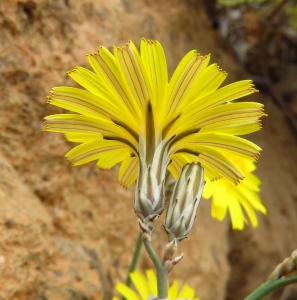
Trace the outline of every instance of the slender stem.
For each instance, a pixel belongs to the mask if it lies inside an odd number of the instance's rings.
[[[133,272],[135,270],[137,263],[139,259],[140,253],[142,246],[142,232],[140,231],[137,241],[137,243],[134,252],[133,256],[128,273],[128,275],[126,281],[126,285],[129,286],[130,286],[132,282],[130,277],[129,274]],[[122,300],[126,300],[126,299],[123,295],[121,299]]]
[[[263,298],[266,295],[275,290],[279,288],[293,283],[297,283],[297,275],[293,275],[295,276],[285,277],[281,278],[273,281],[269,280],[264,283],[260,286],[244,299],[245,300],[259,300]]]
[[[144,233],[143,232],[142,239],[145,247],[155,266],[157,273],[157,281],[158,295],[158,299],[167,299],[168,295],[167,278],[168,273],[163,266],[162,263],[154,249],[152,245],[149,237],[148,234]]]

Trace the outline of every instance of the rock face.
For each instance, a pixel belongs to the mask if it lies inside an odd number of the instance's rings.
[[[97,169],[94,164],[73,168],[68,166],[63,156],[72,147],[65,142],[62,135],[42,132],[44,116],[63,111],[46,103],[46,97],[51,87],[62,85],[75,85],[65,72],[78,65],[88,67],[85,54],[95,51],[100,45],[106,46],[121,45],[130,39],[138,43],[141,37],[160,40],[166,52],[171,74],[178,60],[189,50],[198,49],[202,54],[213,53],[213,60],[229,73],[230,81],[242,79],[246,77],[228,56],[220,51],[199,1],[91,0],[78,1],[66,0],[24,0],[14,1],[2,0],[0,6],[0,140],[0,229],[0,299],[8,300],[111,299],[114,292],[113,287],[117,281],[125,279],[139,231],[136,217],[133,211],[133,187],[127,190],[117,184],[117,170],[105,171]],[[268,209],[268,217],[261,217],[258,230],[248,228],[243,232],[231,232],[228,219],[221,223],[210,218],[210,201],[202,201],[194,229],[190,235],[190,240],[182,242],[180,251],[186,256],[170,275],[171,280],[176,278],[193,286],[202,300],[241,299],[263,281],[278,262],[291,253],[296,247],[297,213],[296,164],[297,158],[296,143],[281,113],[268,100],[258,95],[258,101],[264,101],[270,116],[264,123],[264,129],[253,138],[265,150],[259,162],[258,174],[263,181],[262,198]],[[153,240],[158,250],[162,249],[165,235],[159,225]],[[138,267],[146,268],[152,266],[144,250]],[[274,295],[270,299],[279,299]]]

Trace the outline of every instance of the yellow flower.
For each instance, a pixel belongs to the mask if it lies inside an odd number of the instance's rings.
[[[237,99],[256,92],[250,80],[241,81],[219,88],[227,75],[214,64],[209,65],[210,55],[202,56],[195,51],[191,51],[182,59],[169,82],[165,55],[159,42],[141,39],[140,54],[131,40],[124,47],[114,47],[114,56],[104,46],[94,53],[86,56],[94,72],[79,66],[67,73],[86,90],[61,86],[52,89],[48,98],[49,103],[74,112],[70,114],[57,114],[46,117],[45,131],[64,133],[67,141],[81,143],[65,154],[71,165],[80,165],[95,160],[99,168],[108,169],[121,162],[118,179],[122,185],[129,186],[142,174],[138,189],[142,194],[147,188],[142,183],[148,180],[155,182],[154,186],[148,188],[148,194],[162,189],[162,179],[167,167],[176,179],[185,163],[200,162],[205,169],[205,174],[210,178],[224,177],[237,184],[244,176],[237,165],[219,150],[223,149],[236,155],[255,159],[258,157],[260,148],[251,142],[237,136],[257,131],[261,128],[259,118],[263,116],[263,105],[255,102],[232,102]],[[152,203],[159,215],[164,205],[155,199]]]
[[[122,283],[118,283],[116,286],[116,290],[123,296],[128,300],[145,300],[156,299],[157,293],[157,280],[155,272],[152,270],[146,270],[146,277],[139,271],[135,270],[134,272],[130,273],[130,277],[137,291],[136,293],[134,290]],[[195,300],[199,300],[199,298],[195,297],[195,290],[186,284],[182,287],[179,292],[179,284],[176,279],[170,287],[169,285],[168,293],[168,297],[170,300],[179,299]],[[118,298],[114,297],[113,300],[118,300]]]
[[[240,168],[243,172],[245,176],[244,180],[240,184],[236,186],[224,178],[212,182],[206,178],[207,183],[204,188],[203,197],[207,199],[212,197],[212,209],[211,213],[212,217],[222,221],[226,214],[227,210],[229,210],[233,229],[237,229],[241,230],[244,228],[244,224],[249,222],[248,221],[243,211],[244,209],[253,227],[257,227],[258,221],[255,211],[259,211],[266,215],[266,209],[262,203],[258,193],[260,191],[259,187],[261,182],[259,178],[252,173],[256,168],[256,167],[253,161],[233,156],[228,155]]]

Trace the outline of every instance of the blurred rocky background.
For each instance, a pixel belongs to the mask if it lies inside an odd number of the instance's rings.
[[[249,98],[264,103],[269,117],[263,120],[263,130],[250,137],[263,148],[256,173],[262,180],[261,198],[268,210],[268,216],[259,216],[261,222],[256,230],[246,226],[243,232],[232,231],[229,219],[219,222],[210,218],[210,201],[202,201],[194,229],[190,235],[190,239],[183,242],[180,250],[186,256],[170,276],[170,280],[177,279],[194,287],[201,300],[241,300],[265,280],[275,266],[297,248],[297,135],[296,124],[297,102],[297,64],[296,1],[230,1],[168,0],[1,0],[0,7],[0,300],[71,300],[112,299],[116,282],[125,280],[139,231],[136,218],[133,212],[133,187],[127,190],[117,183],[117,170],[101,171],[93,164],[77,167],[69,167],[63,156],[71,147],[60,134],[43,133],[43,116],[64,111],[46,103],[46,97],[51,87],[62,85],[75,85],[65,72],[78,65],[89,68],[85,54],[93,52],[101,45],[108,47],[121,45],[131,38],[137,45],[142,37],[159,40],[165,49],[170,73],[185,53],[194,48],[202,54],[212,53],[212,60],[229,73],[227,83],[252,77],[262,92]],[[297,300],[297,287],[291,286],[270,295],[266,299]],[[165,236],[159,224],[153,242],[160,251]],[[143,250],[138,267],[142,270],[153,266]]]

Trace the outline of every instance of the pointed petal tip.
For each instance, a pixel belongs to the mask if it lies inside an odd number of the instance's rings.
[[[128,189],[128,186],[124,185],[120,180],[117,180],[120,186],[126,189]]]
[[[235,182],[235,186],[236,186],[241,183],[241,181],[246,177],[242,175],[241,176],[236,179],[238,180],[235,180],[234,184]]]
[[[223,178],[223,176],[220,176],[216,177],[210,180],[210,182],[218,181],[219,180]]]

